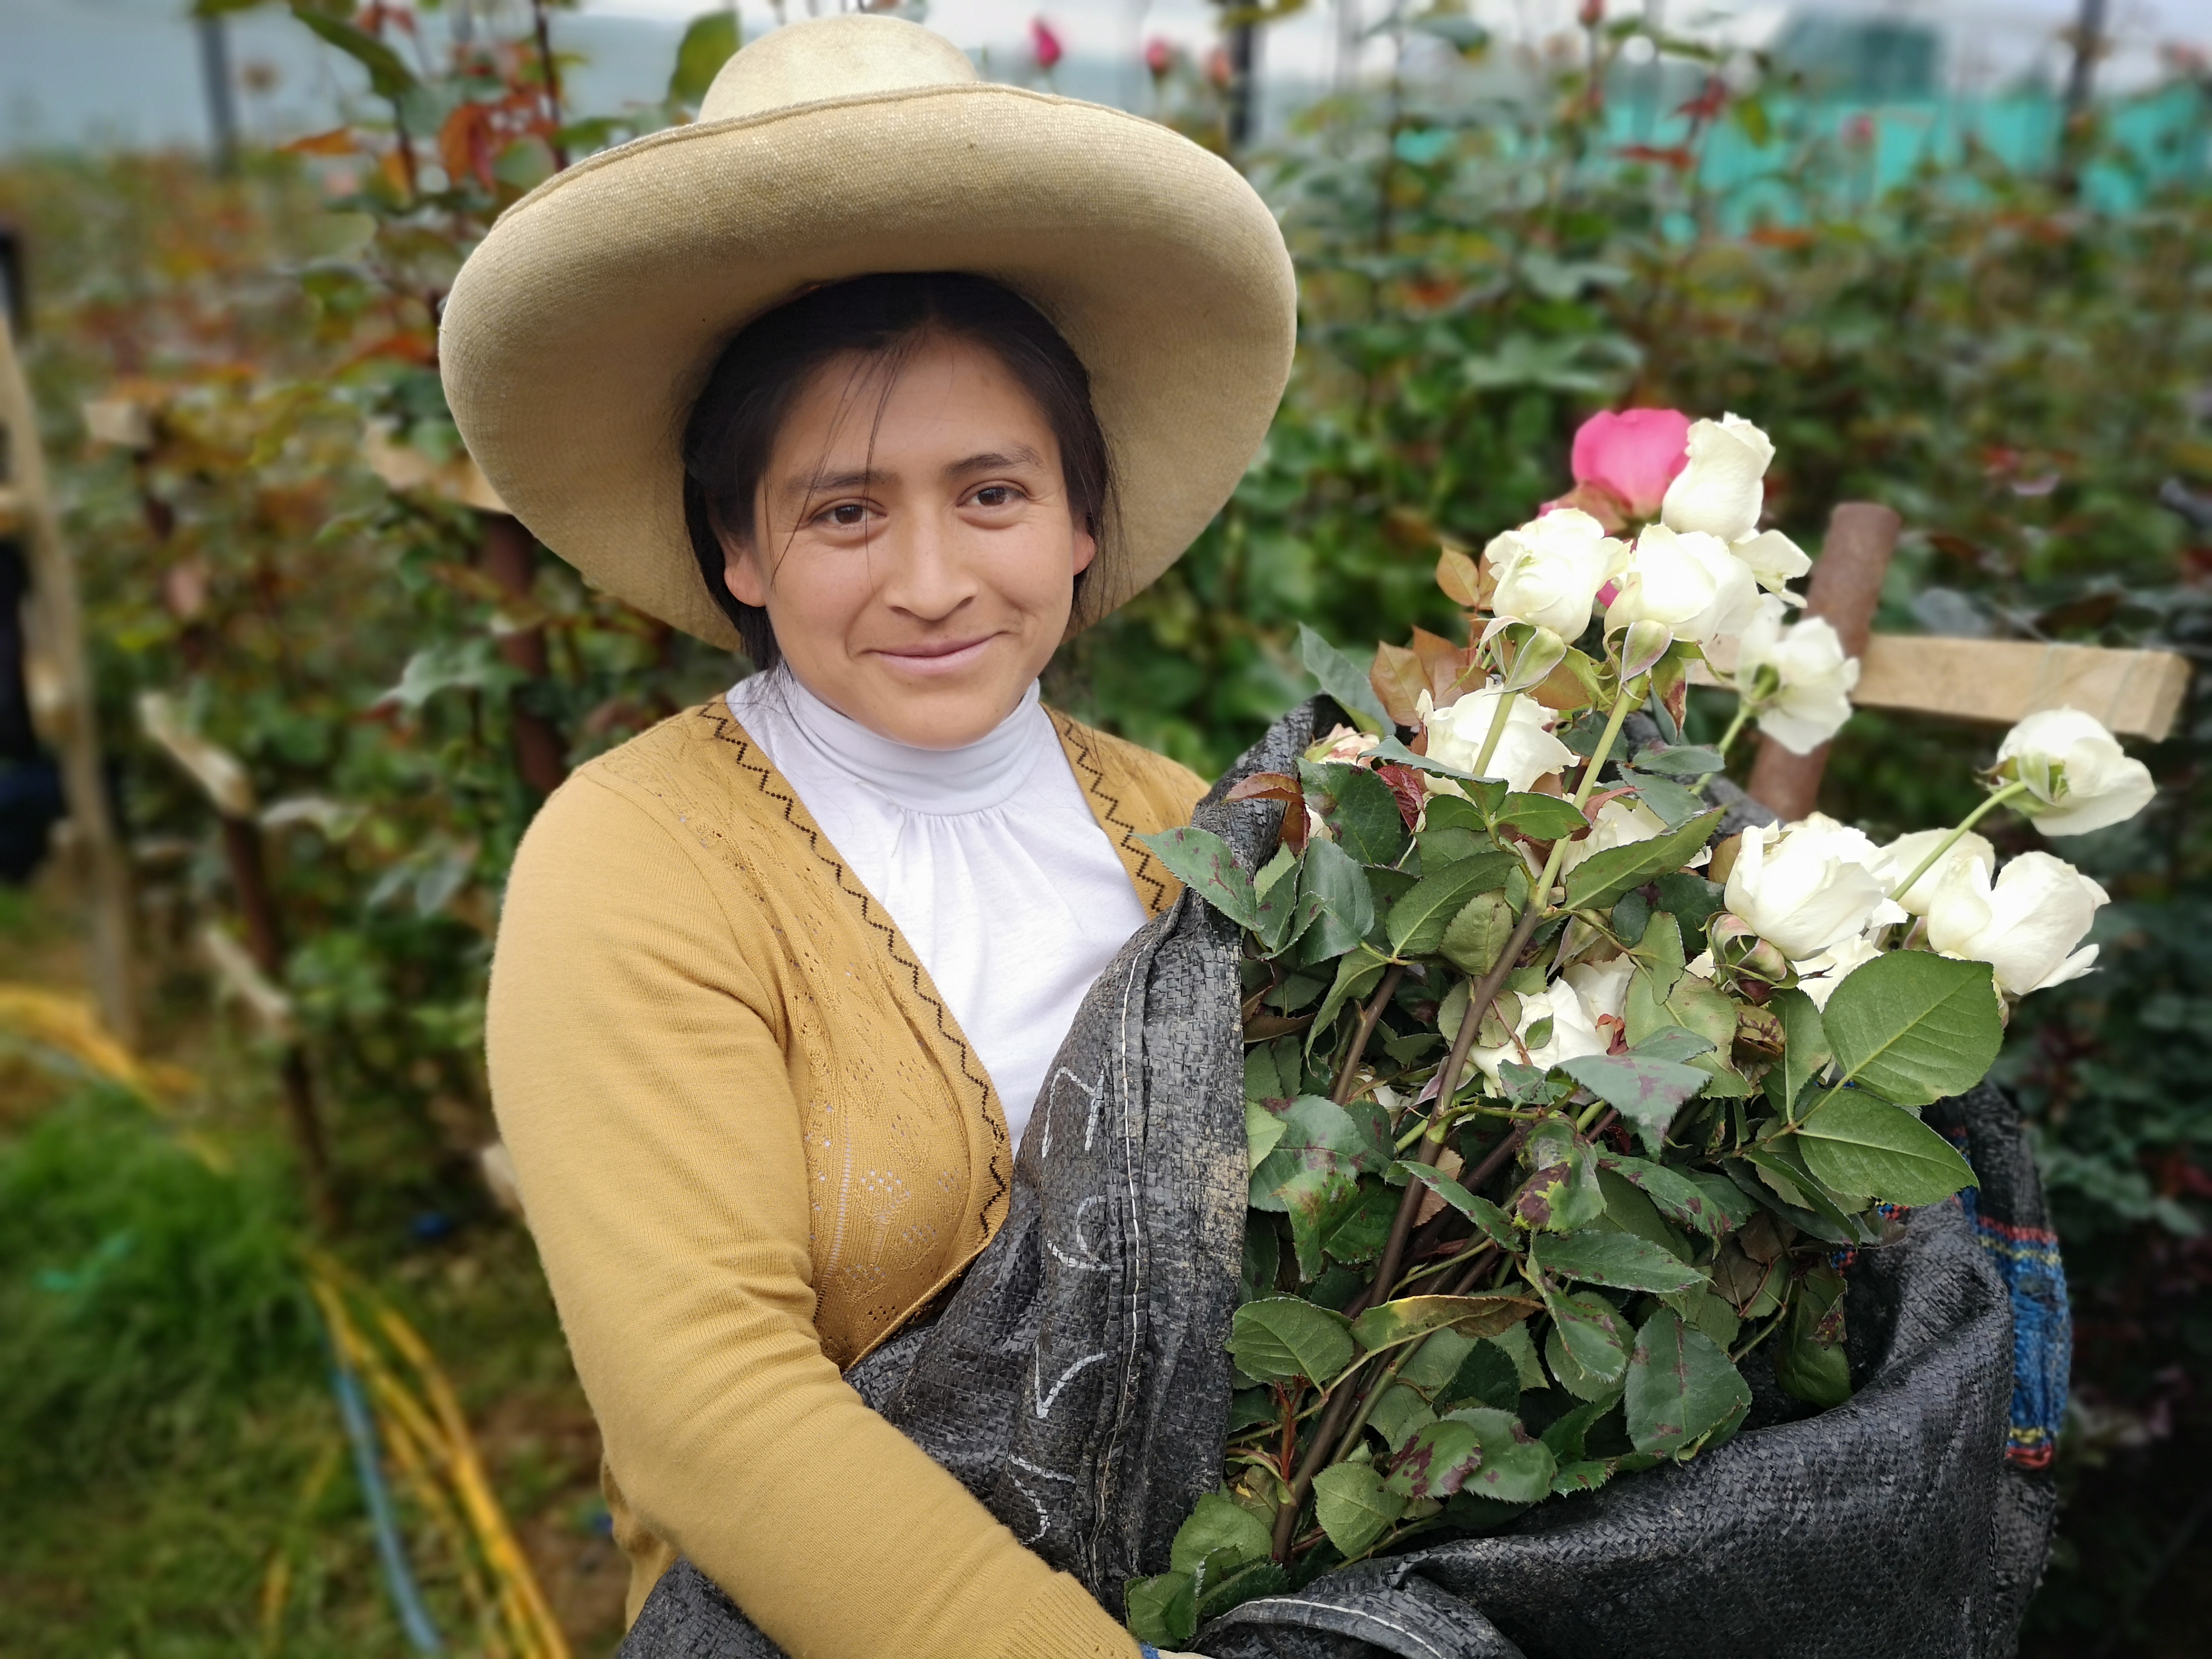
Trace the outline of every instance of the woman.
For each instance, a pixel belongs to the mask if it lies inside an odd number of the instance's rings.
[[[989,1240],[1004,1214],[1012,1146],[1084,990],[1125,938],[1175,892],[1139,836],[1183,821],[1200,785],[1183,769],[1039,708],[1035,679],[1065,635],[1111,611],[1165,568],[1224,501],[1263,435],[1287,372],[1295,316],[1289,263],[1273,219],[1232,169],[1160,127],[1118,112],[977,82],[965,58],[927,30],[884,17],[844,16],[778,30],[731,60],[695,125],[649,137],[571,168],[505,215],[455,283],[441,343],[448,397],[472,453],[522,520],[595,582],[767,670],[580,769],[535,821],[514,867],[495,960],[487,1039],[496,1108],[576,1364],[604,1434],[608,1502],[633,1566],[630,1613],[680,1550],[787,1651],[805,1656],[1127,1656],[1135,1644],[1076,1583],[1030,1554],[957,1482],[866,1407],[840,1373],[932,1304]]]

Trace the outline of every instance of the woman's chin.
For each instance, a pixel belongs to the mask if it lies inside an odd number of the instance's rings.
[[[985,653],[973,659],[964,672],[937,666],[944,659],[935,659],[920,672],[908,672],[902,663],[880,659],[858,719],[880,734],[916,748],[954,749],[975,743],[990,733],[1017,707],[1035,676],[990,659],[998,653]]]

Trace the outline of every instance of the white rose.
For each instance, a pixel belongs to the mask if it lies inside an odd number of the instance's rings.
[[[1577,509],[1556,510],[1492,540],[1484,554],[1495,579],[1490,609],[1496,620],[1491,629],[1506,623],[1524,623],[1549,629],[1571,642],[1588,627],[1598,590],[1626,565],[1629,551],[1625,543],[1607,536],[1599,520]]]
[[[1635,966],[1634,959],[1624,954],[1604,963],[1575,964],[1566,969],[1563,979],[1573,988],[1594,1030],[1601,1018],[1624,1019],[1626,994]]]
[[[2059,836],[2084,834],[2131,818],[2152,799],[2156,789],[2145,764],[2125,755],[2109,731],[2093,716],[2074,708],[2063,708],[2030,714],[2008,732],[1998,749],[1996,773],[2002,778],[2024,781],[2036,806],[2022,806],[2045,835]]]
[[[1743,831],[1740,853],[1725,888],[1727,908],[1793,961],[1817,957],[1875,925],[1904,920],[1905,913],[1888,900],[1883,884],[1869,866],[1879,852],[1864,834],[1818,813],[1781,830],[1755,827]]]
[[[1788,537],[1778,530],[1771,530],[1732,542],[1730,550],[1749,568],[1761,587],[1783,597],[1790,605],[1801,605],[1804,602],[1783,592],[1789,581],[1807,574],[1811,567],[1811,559]]]
[[[1690,426],[1687,440],[1688,462],[1670,484],[1662,503],[1661,522],[1680,532],[1702,532],[1730,544],[1753,536],[1764,506],[1763,477],[1774,454],[1773,446],[1761,428],[1730,413],[1720,422],[1700,419]]]
[[[1843,940],[1816,957],[1791,963],[1799,976],[1797,988],[1804,992],[1824,1012],[1831,995],[1851,971],[1885,953],[1863,935]]]
[[[1641,621],[1658,622],[1676,637],[1704,643],[1740,632],[1757,614],[1760,592],[1750,569],[1719,538],[1704,533],[1678,533],[1662,524],[1644,529],[1606,617],[1608,634]]]
[[[1589,832],[1581,839],[1569,842],[1563,854],[1559,873],[1564,874],[1598,852],[1651,839],[1667,831],[1666,822],[1642,803],[1616,799],[1607,801],[1599,808]]]
[[[1991,883],[1987,866],[1974,861],[1949,866],[1928,913],[1928,942],[1944,956],[1990,963],[1999,988],[2016,997],[2065,982],[2087,973],[2098,957],[2097,946],[2075,949],[2108,896],[2099,884],[2052,854],[2035,851],[2013,859]]]
[[[1304,758],[1316,763],[1356,763],[1381,744],[1380,735],[1362,732],[1340,723],[1324,738],[1312,744],[1305,752]]]
[[[1960,837],[1939,863],[1917,879],[1910,890],[1899,893],[1897,886],[1911,876],[1952,831],[1938,829],[1910,833],[1882,848],[1871,866],[1895,901],[1913,915],[1926,916],[1939,884],[1954,869],[1969,863],[1980,865],[1986,877],[1996,868],[1996,857],[1991,844],[1980,834],[1970,831]]]
[[[1491,1050],[1478,1047],[1472,1052],[1474,1063],[1493,1084],[1498,1082],[1500,1064],[1507,1059],[1543,1070],[1569,1059],[1606,1053],[1608,1046],[1574,986],[1564,980],[1553,982],[1543,993],[1522,996],[1516,1036],[1519,1040]],[[1553,1024],[1545,1043],[1537,1047],[1528,1046],[1528,1036],[1534,1024],[1547,1018]]]
[[[1541,776],[1559,771],[1574,760],[1573,752],[1550,732],[1552,712],[1525,696],[1514,694],[1513,706],[1486,775],[1505,780],[1515,791],[1526,791]],[[1473,774],[1501,696],[1509,695],[1493,688],[1468,693],[1447,708],[1435,708],[1427,692],[1421,692],[1416,708],[1428,738],[1426,755],[1446,765]]]
[[[1740,695],[1757,714],[1759,728],[1794,754],[1806,755],[1832,737],[1852,713],[1849,695],[1859,680],[1860,663],[1844,654],[1837,630],[1823,618],[1808,618],[1786,629],[1783,626],[1784,604],[1768,596],[1738,639],[1735,672]]]

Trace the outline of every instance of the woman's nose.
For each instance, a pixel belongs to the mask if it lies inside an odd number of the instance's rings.
[[[910,513],[896,519],[877,550],[886,562],[885,574],[878,592],[883,603],[927,623],[940,622],[955,613],[975,594],[977,586],[974,573],[963,556],[961,526],[946,515]]]

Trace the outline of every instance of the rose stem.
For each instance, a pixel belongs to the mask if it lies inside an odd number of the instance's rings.
[[[1472,770],[1476,775],[1486,777],[1492,759],[1505,730],[1517,696],[1516,692],[1509,690],[1502,692]]]
[[[1724,768],[1729,750],[1750,718],[1753,711],[1747,700],[1739,692],[1738,707],[1730,723],[1715,747],[1722,760]],[[1702,792],[1719,773],[1717,769],[1702,775],[1692,787],[1695,791]]]
[[[1963,819],[1892,894],[1892,897],[1898,900],[1943,858],[1954,845],[1983,817],[1999,805],[2026,792],[2029,787],[2025,781],[2015,781],[1994,793]]]
[[[1417,1147],[1416,1162],[1432,1164],[1441,1150],[1445,1114],[1460,1079],[1480,1023],[1545,915],[1552,887],[1565,854],[1567,837],[1553,842],[1544,870],[1511,936],[1492,965],[1472,988],[1462,1024],[1438,1079],[1435,1118]],[[1419,1182],[1408,1180],[1374,1283],[1386,1289],[1395,1283],[1423,1189]],[[1578,809],[1585,804],[1630,709],[1642,700],[1631,693],[1632,681],[1622,684],[1600,742],[1589,760],[1573,801]]]
[[[1543,873],[1516,929],[1496,962],[1471,990],[1462,1024],[1439,1077],[1436,1121],[1419,1140],[1418,1162],[1432,1164],[1443,1144],[1443,1117],[1481,1021],[1540,922],[1567,843],[1564,837],[1553,844]],[[1352,1397],[1352,1378],[1346,1377],[1324,1411],[1285,1502],[1278,1510],[1273,1536],[1273,1554],[1279,1562],[1285,1560],[1296,1516],[1327,1455],[1335,1424]],[[1369,1287],[1393,1285],[1424,1185],[1409,1179],[1380,1266]],[[1625,684],[1574,799],[1577,807],[1584,804],[1634,702]],[[1473,1178],[1478,1185],[1495,1171],[1526,1133],[1522,1125],[1486,1158]],[[1367,1392],[1379,1400],[1379,1386]],[[1382,1381],[1395,1374],[1395,1363]]]
[[[1393,964],[1386,972],[1378,990],[1364,1011],[1357,1032],[1336,1077],[1330,1097],[1337,1104],[1342,1105],[1351,1097],[1358,1066],[1363,1060],[1367,1045],[1404,974],[1404,964]]]

